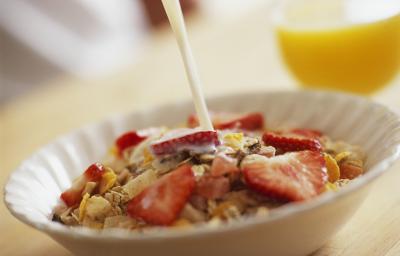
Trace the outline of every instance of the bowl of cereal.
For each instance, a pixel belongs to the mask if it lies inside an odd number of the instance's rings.
[[[166,253],[177,255],[218,255],[223,254],[242,255],[246,253],[253,255],[305,255],[321,247],[352,215],[366,196],[370,184],[390,167],[400,156],[400,118],[385,107],[364,98],[338,93],[301,91],[297,92],[258,92],[221,96],[208,99],[214,130],[203,130],[198,127],[198,118],[193,113],[191,102],[176,103],[112,118],[83,128],[62,137],[44,147],[20,165],[11,176],[5,188],[5,202],[12,214],[21,221],[46,233],[75,254],[122,255],[128,251],[146,255],[162,255]]]

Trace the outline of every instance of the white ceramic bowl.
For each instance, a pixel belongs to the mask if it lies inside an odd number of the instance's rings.
[[[46,233],[73,253],[83,255],[176,255],[305,255],[321,247],[351,216],[363,200],[371,182],[387,170],[392,163],[400,157],[400,120],[398,116],[385,107],[363,98],[341,94],[321,92],[256,92],[250,93],[217,97],[209,100],[210,109],[230,111],[259,111],[264,112],[269,128],[284,125],[319,129],[332,137],[362,146],[367,155],[366,174],[359,178],[337,193],[326,193],[311,201],[299,204],[292,204],[282,207],[269,217],[253,218],[221,227],[217,229],[206,228],[184,231],[168,230],[146,235],[117,230],[99,232],[85,228],[69,228],[51,220],[52,209],[58,204],[60,192],[69,187],[73,178],[80,174],[84,168],[94,161],[101,159],[116,136],[126,130],[158,125],[171,125],[181,122],[193,111],[192,104],[188,102],[172,104],[145,111],[135,112],[126,116],[113,118],[100,123],[83,128],[63,137],[44,147],[24,162],[11,176],[5,188],[5,202],[12,214],[21,221]]]

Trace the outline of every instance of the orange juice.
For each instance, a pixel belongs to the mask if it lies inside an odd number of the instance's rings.
[[[374,21],[328,27],[309,28],[301,27],[279,26],[277,30],[278,42],[281,48],[283,58],[291,71],[304,87],[315,88],[326,88],[368,94],[380,89],[393,79],[400,70],[400,13]]]

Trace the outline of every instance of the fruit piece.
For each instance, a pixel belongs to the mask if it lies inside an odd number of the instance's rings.
[[[305,138],[318,139],[323,135],[321,131],[310,129],[297,128],[295,129],[289,130],[289,134],[293,134],[299,136],[301,136]]]
[[[345,163],[341,163],[339,167],[340,167],[340,178],[343,179],[348,179],[350,180],[355,178],[363,173],[363,168],[360,166],[354,165],[349,162],[343,162]]]
[[[218,154],[214,159],[211,166],[210,172],[212,176],[216,177],[231,173],[237,173],[239,172],[239,168],[237,166],[237,159],[229,157],[224,154]]]
[[[316,196],[325,190],[326,177],[325,162],[324,158],[320,153],[311,151],[303,151],[299,152],[294,152],[269,158],[261,156],[246,158],[243,161],[241,166],[246,184],[255,191],[270,197],[285,201],[300,201],[307,200]]]
[[[91,165],[90,165],[84,173],[84,177],[88,180],[85,181],[91,181],[96,182],[100,180],[105,171],[105,169],[103,165],[99,163],[95,163]]]
[[[103,194],[111,188],[112,188],[115,183],[117,179],[117,177],[113,170],[110,168],[106,167],[105,170],[105,171],[102,176],[99,185],[99,193],[102,194]]]
[[[263,129],[264,125],[264,118],[262,114],[257,112],[253,112],[245,114],[221,113],[210,113],[210,114],[214,128],[219,130],[228,129],[233,129],[256,130]],[[199,123],[197,116],[193,114],[188,117],[188,126],[192,128],[197,127]]]
[[[147,138],[147,136],[140,135],[139,132],[135,131],[130,131],[121,135],[121,136],[116,139],[115,143],[117,148],[118,154],[122,154],[122,152],[126,149],[137,145],[141,142]]]
[[[84,174],[80,176],[75,180],[70,188],[62,193],[60,197],[65,203],[68,207],[70,207],[76,205],[81,201],[82,197],[82,192],[87,182],[99,182],[104,172],[104,166],[98,163],[93,163],[95,164],[90,165],[84,173]]]
[[[265,144],[272,146],[278,149],[283,153],[287,152],[308,150],[320,152],[322,151],[322,147],[319,141],[315,139],[303,138],[298,138],[286,136],[279,135],[271,132],[265,132],[262,138]]]
[[[213,151],[215,146],[218,146],[220,143],[218,137],[217,131],[202,131],[191,129],[181,129],[173,133],[167,134],[159,140],[152,143],[150,147],[153,153],[154,154],[159,156],[169,154],[174,154],[186,150],[191,151],[202,152]]]
[[[201,177],[201,179],[197,182],[196,189],[196,194],[197,194],[208,199],[217,199],[223,197],[226,193],[230,191],[230,183],[228,178],[223,176],[218,177],[214,177],[210,175],[205,175]]]
[[[336,161],[332,156],[328,154],[324,154],[324,157],[326,165],[328,177],[329,182],[333,183],[339,179],[340,177],[340,170],[338,165]]]
[[[71,207],[78,204],[80,201],[82,197],[81,192],[81,190],[77,190],[70,188],[62,193],[60,197],[65,204],[69,207]]]
[[[175,221],[186,203],[196,185],[195,178],[190,165],[186,164],[177,168],[177,169],[165,175],[148,187],[135,197],[128,203],[127,213],[134,218],[141,219],[147,223],[155,225],[170,225]]]

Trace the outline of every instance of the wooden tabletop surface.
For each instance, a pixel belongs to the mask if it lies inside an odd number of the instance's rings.
[[[157,33],[147,42],[140,59],[134,64],[109,76],[94,80],[84,80],[68,76],[58,77],[38,90],[0,107],[0,185],[4,185],[10,172],[22,161],[42,145],[71,130],[88,123],[97,121],[116,113],[121,113],[169,102],[188,98],[190,94],[177,48],[169,30],[165,29]],[[236,20],[230,19],[219,20],[215,18],[192,17],[189,25],[190,37],[203,81],[206,95],[210,95],[251,90],[296,90],[294,81],[290,79],[281,64],[275,47],[271,26],[267,18],[267,8],[261,8]],[[375,183],[367,199],[351,220],[323,247],[314,254],[315,256],[330,255],[385,255],[389,256],[400,255],[400,161],[392,169]],[[47,236],[23,224],[10,215],[2,201],[0,207],[0,255],[71,255],[68,251]],[[397,87],[393,86],[378,94],[373,99],[392,107],[400,107],[400,85],[397,81]]]

